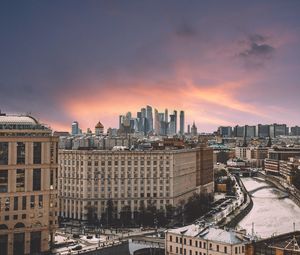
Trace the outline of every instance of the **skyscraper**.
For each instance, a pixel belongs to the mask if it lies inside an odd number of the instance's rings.
[[[155,134],[159,135],[160,131],[160,123],[159,114],[157,109],[155,109],[154,112],[154,130]]]
[[[147,132],[149,132],[153,131],[153,118],[152,107],[147,105],[146,108],[146,116],[148,124],[148,127]]]
[[[72,135],[78,135],[80,133],[79,130],[79,125],[77,121],[73,121],[72,126],[72,133],[71,131]]]
[[[169,127],[168,131],[168,135],[175,135],[176,133],[176,116],[175,114],[171,114],[170,117]]]
[[[169,117],[168,113],[168,109],[165,109],[165,122],[168,123],[168,115]]]
[[[180,111],[180,134],[183,135],[184,133],[184,128],[185,122],[184,111]]]
[[[174,114],[175,118],[174,116],[175,120],[175,134],[177,134],[177,126],[178,128],[177,121],[177,112],[178,111],[174,110]]]

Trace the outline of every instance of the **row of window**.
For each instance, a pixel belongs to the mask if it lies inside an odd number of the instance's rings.
[[[43,207],[43,195],[37,195],[39,196],[32,195],[29,197],[25,196],[19,197],[16,196],[11,198],[12,197],[0,198],[0,211],[8,211],[12,210],[15,211],[22,210],[26,210],[28,209],[27,204],[28,201],[29,203],[30,209],[34,209],[37,208],[42,209]]]
[[[25,169],[17,169],[16,172],[16,191],[18,192],[25,191]],[[32,190],[35,191],[40,191],[41,189],[41,169],[33,169],[32,174]],[[9,181],[8,174],[8,170],[0,170],[0,193],[3,193],[8,192],[8,185]]]
[[[0,165],[8,165],[9,159],[9,154],[8,152],[9,148],[9,143],[7,142],[0,142]],[[16,164],[25,164],[26,148],[25,143],[23,142],[17,142],[17,147]],[[41,146],[41,142],[33,142],[33,164],[41,164],[41,157],[42,153]]]

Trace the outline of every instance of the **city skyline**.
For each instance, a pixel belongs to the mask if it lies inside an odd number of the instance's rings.
[[[186,115],[185,122],[190,124],[194,121],[200,132],[213,131],[220,125],[226,125],[282,122],[290,126],[297,125],[299,102],[299,54],[298,47],[300,39],[299,18],[300,3],[295,1],[250,2],[229,1],[225,3],[203,2],[186,3],[177,1],[167,2],[153,2],[126,3],[119,1],[106,3],[73,1],[55,2],[45,1],[41,2],[27,1],[16,4],[5,0],[1,3],[0,14],[1,18],[0,29],[2,34],[0,67],[1,111],[9,113],[30,112],[40,118],[42,122],[49,123],[54,130],[67,130],[74,119],[80,122],[83,130],[94,125],[100,120],[107,127],[118,127],[118,114],[125,108],[132,112],[144,105],[155,105],[159,109],[183,109]]]

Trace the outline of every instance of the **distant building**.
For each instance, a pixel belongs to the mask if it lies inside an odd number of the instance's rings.
[[[287,255],[300,255],[300,232],[298,231],[294,231],[296,232],[292,232],[279,235],[276,235],[269,238],[263,239],[247,244],[247,255],[260,255],[264,254]]]
[[[197,136],[198,132],[197,133],[197,128],[195,124],[195,122],[193,122],[193,124],[191,128],[191,135],[193,136]]]
[[[104,127],[100,121],[96,124],[95,129],[95,135],[98,136],[103,134],[104,132]]]
[[[184,111],[180,111],[180,134],[183,135],[185,131],[184,132],[185,122],[185,116]]]
[[[270,137],[273,138],[280,136],[284,136],[288,135],[288,126],[287,128],[286,124],[275,124],[277,123],[270,125]]]
[[[235,137],[244,137],[245,135],[245,126],[238,126],[238,125],[234,127],[234,132],[233,130],[234,136]]]
[[[300,127],[298,126],[293,126],[295,127],[291,127],[291,133],[289,133],[293,136],[300,136]]]
[[[241,233],[237,232],[233,230],[225,230],[220,228],[212,227],[205,227],[198,224],[194,224],[186,226],[180,228],[167,230],[165,234],[165,243],[166,255],[180,255],[184,254],[189,255],[229,255],[227,254],[236,255],[246,255],[246,245],[251,242],[248,237]]]
[[[265,159],[264,163],[265,167],[265,171],[269,174],[278,175],[280,175],[280,160],[282,160],[286,161],[290,158],[298,156],[300,156],[300,148],[296,148],[278,147],[274,147],[271,149],[269,149],[268,154],[268,158]]]
[[[231,137],[232,135],[232,127],[228,126],[221,126],[218,128],[218,132],[220,136],[225,137]]]
[[[261,138],[271,137],[270,136],[270,127],[271,126],[267,125],[258,124],[257,129],[257,136]]]
[[[79,125],[80,124],[76,121],[75,120],[72,124],[72,128],[71,131],[72,129],[71,133],[72,135],[76,135],[80,134]]]
[[[157,209],[165,210],[167,205],[178,206],[182,201],[186,201],[195,193],[205,193],[212,194],[214,190],[213,173],[213,152],[211,148],[201,147],[202,148],[189,149],[154,151],[132,151],[118,150],[114,151],[102,150],[59,150],[59,157],[60,168],[59,173],[59,182],[60,216],[80,220],[87,220],[87,207],[93,208],[98,219],[102,218],[106,210],[107,200],[111,198],[114,210],[113,215],[119,219],[120,213],[129,206],[132,218],[136,218],[141,206],[154,205]],[[74,191],[73,187],[77,187]]]

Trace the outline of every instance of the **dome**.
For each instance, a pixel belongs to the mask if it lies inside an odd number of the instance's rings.
[[[0,116],[0,124],[13,125],[26,125],[33,126],[38,125],[38,122],[33,117],[29,116],[23,116],[3,115],[5,116]]]
[[[96,128],[100,128],[98,129],[103,128],[104,128],[104,127],[100,121],[99,121],[95,127]]]

